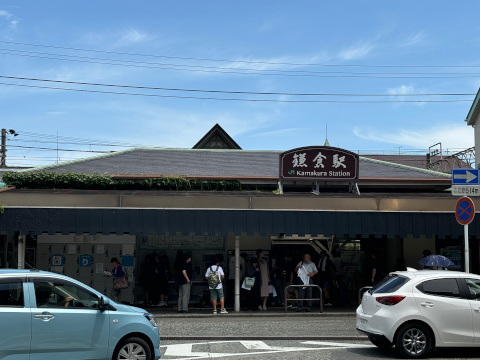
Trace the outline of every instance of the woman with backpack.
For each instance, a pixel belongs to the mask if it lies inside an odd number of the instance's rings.
[[[209,287],[210,291],[210,296],[213,307],[213,315],[217,314],[217,301],[221,302],[220,303],[220,314],[226,314],[228,313],[225,308],[224,301],[223,287],[222,282],[225,276],[223,269],[220,265],[220,261],[221,261],[219,257],[215,257],[214,264],[207,269],[205,276],[205,278],[208,282]]]

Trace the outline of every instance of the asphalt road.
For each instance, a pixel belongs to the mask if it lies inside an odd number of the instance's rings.
[[[398,359],[395,349],[387,350],[381,350],[371,345],[366,341],[300,341],[291,341],[287,340],[281,341],[239,341],[198,341],[194,342],[186,341],[175,341],[163,342],[161,346],[162,360],[174,359],[178,360],[197,359],[209,359],[216,358],[228,360],[252,359],[265,360],[292,360],[296,359],[309,360],[347,360],[370,359]],[[478,359],[478,349],[449,349],[430,353],[430,359],[446,359],[451,360]]]
[[[162,360],[174,359],[178,360],[218,358],[228,360],[252,359],[259,360],[274,360],[299,359],[303,360],[318,359],[326,360],[393,359],[399,358],[394,348],[387,350],[382,350],[371,345],[367,338],[358,334],[355,329],[355,316],[281,316],[267,317],[251,315],[252,316],[239,316],[220,315],[196,317],[190,316],[157,316],[160,327]],[[441,359],[456,360],[480,358],[480,348],[475,349],[444,349],[430,353],[430,359]]]

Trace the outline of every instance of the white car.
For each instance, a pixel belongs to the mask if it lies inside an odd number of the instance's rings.
[[[364,294],[360,305],[357,310],[357,318],[356,327],[359,332],[366,334],[374,345],[383,348],[395,346],[401,355],[411,358],[424,358],[432,348],[451,347],[480,347],[480,276],[467,273],[444,271],[429,271],[395,272],[390,274],[378,285]]]

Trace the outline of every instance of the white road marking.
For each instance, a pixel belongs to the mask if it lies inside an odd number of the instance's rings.
[[[326,341],[305,341],[300,343],[310,345],[330,346],[334,347],[353,348],[369,348],[373,347],[375,346],[371,345],[358,344],[348,343],[328,342]]]
[[[166,350],[162,357],[173,357],[177,360],[208,359],[214,358],[229,357],[252,356],[252,355],[278,353],[309,351],[328,350],[334,350],[350,348],[358,348],[373,347],[368,345],[345,343],[314,341],[309,341],[301,342],[302,344],[311,345],[319,345],[323,347],[281,347],[271,346],[262,341],[216,341],[214,342],[208,342],[181,344],[164,345],[160,348],[166,348]],[[193,345],[220,344],[231,344],[233,343],[238,343],[243,345],[246,350],[254,350],[240,353],[224,353],[202,352],[193,352]]]

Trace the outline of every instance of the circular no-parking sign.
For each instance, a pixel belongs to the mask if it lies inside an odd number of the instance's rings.
[[[458,200],[456,205],[455,216],[458,223],[462,225],[468,225],[473,219],[475,215],[475,207],[473,202],[470,198],[466,197],[463,197]]]

